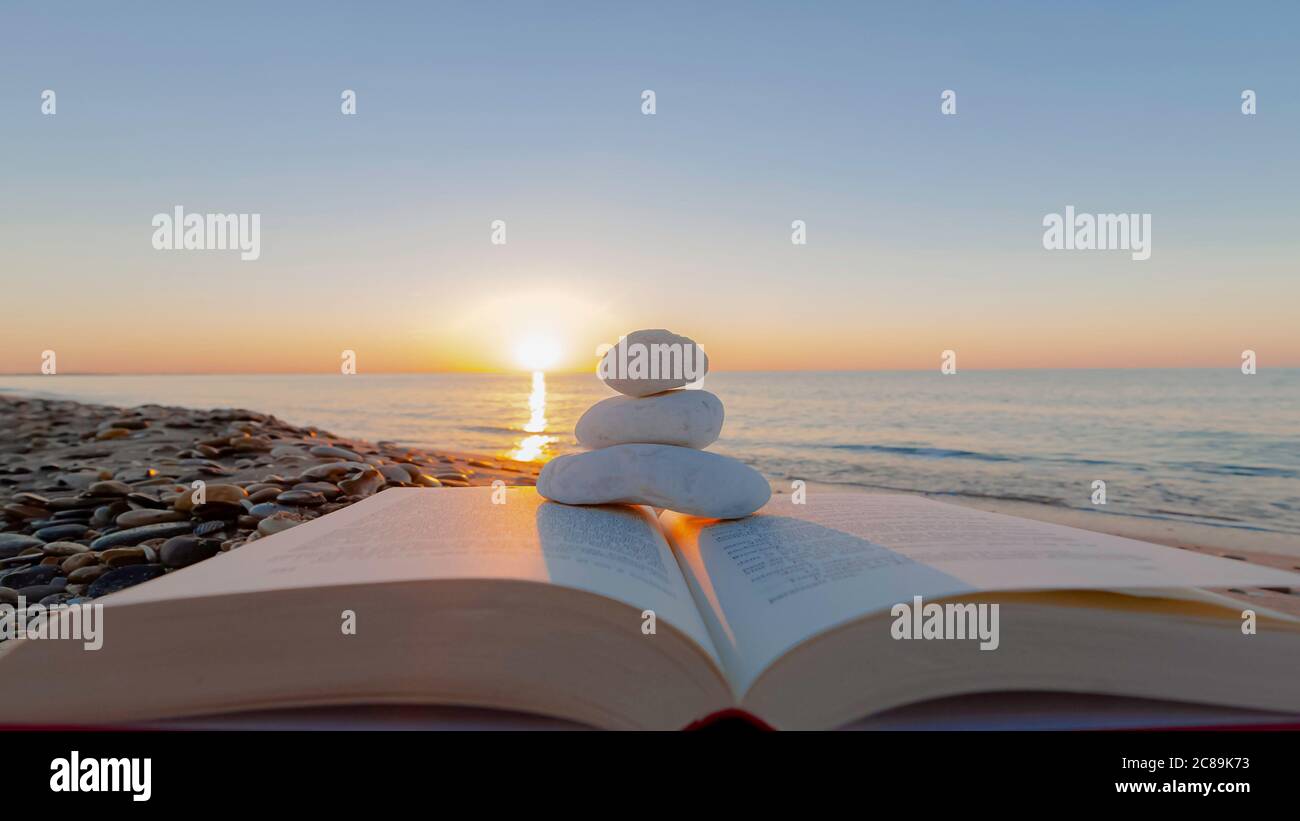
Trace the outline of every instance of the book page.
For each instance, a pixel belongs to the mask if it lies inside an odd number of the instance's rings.
[[[650,509],[630,506],[576,507],[544,501],[533,488],[504,488],[504,503],[493,504],[494,488],[392,489],[328,515],[106,598],[112,605],[195,597],[343,585],[450,579],[493,579],[535,581],[587,591],[626,603],[637,610],[637,617],[629,621],[628,632],[641,635],[640,612],[653,609],[656,617],[685,633],[716,661],[718,657],[676,561]]]
[[[695,593],[738,698],[767,666],[796,645],[838,625],[922,596],[926,600],[974,592],[1088,589],[1299,585],[1299,574],[1088,531],[960,507],[913,496],[847,493],[814,493],[800,506],[786,496],[776,498],[755,516],[735,521],[705,520],[665,511],[660,519]]]

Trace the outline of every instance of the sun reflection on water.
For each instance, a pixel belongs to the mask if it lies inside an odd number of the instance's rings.
[[[530,417],[523,427],[523,431],[530,434],[519,441],[509,456],[513,460],[529,462],[544,461],[550,457],[550,445],[556,441],[556,437],[545,434],[546,426],[546,393],[545,374],[541,370],[532,372],[532,389],[528,400]]]

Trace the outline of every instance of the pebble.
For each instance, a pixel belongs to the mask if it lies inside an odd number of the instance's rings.
[[[243,488],[236,485],[221,483],[205,484],[203,502],[207,504],[220,503],[239,504],[248,494]],[[174,499],[173,506],[175,510],[187,512],[192,511],[196,506],[195,501],[196,491],[187,488]]]
[[[338,487],[347,495],[360,498],[371,495],[384,486],[385,480],[382,474],[377,470],[373,469],[357,477],[338,481]]]
[[[642,397],[682,387],[700,379],[708,372],[708,359],[702,348],[698,348],[692,339],[661,329],[646,329],[632,332],[605,353],[598,367],[599,376],[607,386],[624,395]],[[678,345],[685,362],[680,370],[681,376],[674,378],[662,357],[654,356],[652,345]],[[651,378],[651,358],[660,359],[658,378]],[[701,366],[698,372],[694,372],[697,357]],[[694,379],[686,378],[688,367]]]
[[[200,524],[194,528],[193,535],[204,537],[222,533],[228,529],[228,523],[224,521],[208,521]]]
[[[94,598],[116,592],[163,575],[165,571],[161,565],[155,564],[143,564],[116,569],[106,573],[95,580],[86,591],[87,596]]]
[[[154,496],[145,493],[137,492],[133,492],[126,497],[126,501],[140,508],[161,509],[170,508],[171,505],[163,502]]]
[[[18,556],[0,560],[0,575],[9,570],[16,569],[23,566],[29,566],[36,563],[41,563],[44,558],[43,553],[39,552],[39,548],[35,548],[36,554],[25,553]]]
[[[279,494],[275,500],[277,504],[307,506],[316,506],[326,503],[325,495],[314,491],[304,490],[290,490]]]
[[[378,466],[378,469],[387,481],[397,484],[411,483],[414,477],[409,473],[400,465],[387,464]]]
[[[117,510],[118,504],[116,503],[112,505],[106,505],[99,507],[94,510],[91,518],[88,523],[91,527],[100,528],[105,527],[114,523],[118,514],[126,512],[126,510]]]
[[[267,486],[249,494],[248,501],[255,505],[260,503],[273,501],[280,493],[284,492],[283,489],[277,486]]]
[[[372,467],[365,462],[355,461],[340,461],[319,465],[309,469],[302,474],[302,478],[308,481],[315,480],[334,481],[344,477],[358,470],[368,470]]]
[[[56,557],[65,558],[90,551],[88,547],[74,542],[60,541],[45,544],[42,549],[44,553],[47,557]]]
[[[0,558],[9,558],[17,555],[22,551],[31,547],[39,547],[44,544],[44,540],[30,536],[10,533],[0,534]]]
[[[46,542],[80,538],[86,534],[89,528],[86,524],[74,523],[52,525],[40,529],[33,533],[35,537]]]
[[[335,446],[316,446],[309,449],[310,454],[317,457],[356,462],[360,462],[364,461],[363,457],[359,454],[353,451],[343,448]]]
[[[129,484],[119,481],[110,481],[95,482],[87,487],[86,492],[89,495],[96,496],[125,497],[133,491]]]
[[[36,585],[24,588],[18,590],[19,595],[25,598],[29,604],[34,603],[39,603],[47,597],[62,593],[66,587],[67,580],[59,577],[56,581],[63,584],[53,583],[40,585]]]
[[[189,533],[193,527],[189,521],[149,525],[119,531],[96,538],[90,545],[92,550],[103,550],[119,546],[136,545],[143,541],[153,538],[169,537]]]
[[[79,568],[68,574],[68,579],[70,584],[89,584],[102,575],[110,570],[109,566],[97,564]]]
[[[716,441],[721,431],[724,419],[724,409],[721,401],[712,393],[702,390],[675,390],[643,398],[635,398],[624,396],[611,397],[595,404],[582,415],[575,428],[576,439],[586,448],[597,449],[620,444],[639,443],[673,445],[701,450]]]
[[[342,495],[343,491],[336,485],[330,482],[320,481],[302,482],[293,485],[292,490],[303,490],[319,492],[328,500],[332,500],[337,498]]]
[[[161,523],[183,521],[188,518],[185,513],[174,510],[138,509],[125,512],[118,516],[115,521],[118,526],[125,529]]]
[[[30,519],[40,518],[48,515],[49,511],[46,508],[20,504],[12,504],[4,506],[3,510],[4,514],[13,518]]]
[[[258,520],[263,519],[280,512],[291,513],[298,512],[295,508],[283,506],[273,502],[267,502],[255,505],[249,509],[248,514]]]
[[[69,522],[69,521],[88,524],[94,515],[94,510],[83,508],[55,512],[49,519],[53,522]]]
[[[546,465],[538,479],[537,490],[546,499],[569,504],[645,504],[709,518],[738,518],[754,513],[770,499],[770,485],[756,470],[736,460],[709,452],[667,445],[645,444],[623,444],[579,454],[558,457]]]
[[[148,563],[148,556],[144,547],[118,547],[103,551],[101,558],[104,564],[111,568],[117,568],[131,565]]]
[[[170,539],[161,546],[160,553],[162,564],[167,567],[178,568],[185,567],[216,555],[220,550],[220,540],[195,538],[191,536],[181,536]]]
[[[280,512],[259,521],[257,529],[258,533],[267,536],[282,532],[306,521],[296,514]]]
[[[56,510],[66,510],[82,508],[95,508],[100,506],[104,503],[104,498],[84,496],[78,496],[57,498],[50,501],[49,509]]]
[[[47,584],[59,575],[59,568],[49,565],[39,565],[32,567],[9,571],[0,576],[0,586],[18,589],[35,585]]]
[[[206,488],[206,494],[205,503],[209,504],[218,503],[238,504],[249,495],[243,488],[232,484],[209,484]]]
[[[69,574],[80,568],[96,564],[100,561],[100,555],[98,552],[88,551],[90,552],[81,553],[68,557],[60,564],[60,568],[65,574]]]

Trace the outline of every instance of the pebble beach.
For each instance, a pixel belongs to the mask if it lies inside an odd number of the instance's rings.
[[[340,509],[391,487],[447,488],[491,484],[498,479],[509,485],[535,485],[538,465],[345,438],[315,428],[290,425],[270,415],[243,409],[196,410],[155,405],[124,408],[62,400],[0,396],[0,604],[76,604],[143,583]]]

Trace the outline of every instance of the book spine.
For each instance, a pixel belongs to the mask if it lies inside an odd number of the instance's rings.
[[[696,720],[684,727],[682,731],[695,731],[715,729],[721,729],[720,724],[740,721],[755,729],[762,731],[775,731],[775,728],[756,716],[744,710],[733,708],[730,708],[715,712]]]

